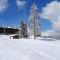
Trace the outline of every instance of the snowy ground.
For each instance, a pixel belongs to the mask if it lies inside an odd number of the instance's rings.
[[[0,60],[60,60],[60,41],[59,40],[47,39],[41,39],[43,40],[39,39],[35,40],[31,39],[16,39],[12,40],[14,39],[9,39],[9,36],[2,36],[4,35],[0,36]]]

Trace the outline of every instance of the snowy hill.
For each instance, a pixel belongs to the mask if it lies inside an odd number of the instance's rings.
[[[9,39],[9,36],[7,36],[1,35],[0,38],[0,60],[60,60],[60,41],[58,40],[50,39],[50,41],[48,37],[47,40],[43,38],[40,38],[40,41],[39,39],[35,40],[31,39]]]

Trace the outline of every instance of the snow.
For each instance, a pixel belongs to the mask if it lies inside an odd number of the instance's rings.
[[[33,39],[27,38],[29,39],[22,39],[24,38],[20,39],[9,39],[9,36],[1,35],[0,36],[0,60],[60,60],[60,41],[58,40],[53,39],[51,38],[52,39],[47,38],[43,39],[45,38],[40,38],[39,40],[39,38],[35,40]]]

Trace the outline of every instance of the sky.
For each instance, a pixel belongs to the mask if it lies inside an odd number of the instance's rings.
[[[1,25],[4,25],[4,26],[19,26],[19,24],[22,18],[27,24],[28,25],[28,22],[29,20],[28,19],[29,18],[30,9],[33,3],[35,3],[37,6],[40,13],[40,23],[41,23],[40,29],[41,28],[41,31],[47,31],[47,30],[51,30],[53,26],[55,27],[56,23],[53,23],[54,21],[52,22],[51,20],[54,20],[53,18],[49,17],[50,13],[52,14],[52,12],[50,12],[51,10],[49,10],[50,7],[54,11],[51,6],[54,4],[54,1],[57,5],[60,4],[59,2],[59,0],[57,1],[56,0],[0,0],[0,27]],[[50,16],[54,17],[53,15]],[[58,7],[60,7],[60,5]],[[55,25],[52,24],[55,24]],[[59,8],[57,10],[58,10]],[[55,12],[57,12],[55,11]],[[22,1],[22,2],[21,2]],[[50,13],[49,13],[50,12]],[[58,12],[59,13],[59,12]],[[49,17],[49,18],[48,17]]]

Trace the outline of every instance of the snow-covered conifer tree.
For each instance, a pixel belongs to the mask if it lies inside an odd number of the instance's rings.
[[[19,37],[22,38],[27,38],[27,24],[26,24],[22,21],[20,22],[19,31]]]
[[[30,30],[33,35],[34,35],[34,39],[37,39],[35,38],[39,35],[41,35],[40,33],[40,29],[39,25],[40,27],[39,23],[40,25],[39,20],[38,9],[36,5],[35,4],[35,3],[31,6],[29,19],[30,25],[30,29],[32,30]]]

